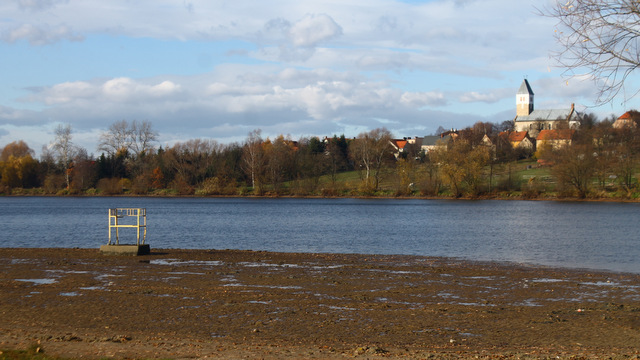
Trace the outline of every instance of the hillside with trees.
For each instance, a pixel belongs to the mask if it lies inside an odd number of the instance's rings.
[[[24,140],[15,140],[0,151],[0,193],[4,195],[181,196],[387,196],[446,198],[557,198],[634,199],[640,195],[638,172],[640,168],[640,112],[630,111],[631,124],[622,128],[612,127],[613,119],[597,121],[593,115],[588,116],[574,133],[571,143],[560,147],[539,146],[535,152],[514,148],[500,133],[508,129],[508,124],[479,123],[456,132],[454,137],[427,152],[414,147],[398,153],[392,144],[392,134],[385,128],[375,129],[352,138],[336,135],[322,139],[315,137],[295,139],[282,135],[272,138],[262,138],[260,130],[252,131],[242,143],[222,144],[210,139],[193,139],[165,148],[156,146],[157,134],[149,122],[115,122],[103,133],[96,147],[101,154],[97,157],[74,145],[71,126],[59,126],[49,146],[43,148],[40,160]]]

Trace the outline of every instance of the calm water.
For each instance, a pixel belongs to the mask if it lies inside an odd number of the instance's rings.
[[[0,247],[69,247],[96,248],[108,241],[108,207],[147,207],[148,228],[147,241],[153,248],[228,249],[243,249],[294,252],[318,252],[420,255],[454,257],[476,260],[507,261],[555,266],[600,269],[640,273],[640,242],[638,238],[640,204],[515,201],[367,200],[357,199],[277,199],[109,198],[0,198]],[[127,229],[121,232],[121,243],[135,243],[135,230]]]

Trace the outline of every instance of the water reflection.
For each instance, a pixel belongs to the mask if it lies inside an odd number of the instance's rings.
[[[154,248],[229,249],[305,252],[381,254],[402,254],[453,257],[485,261],[508,261],[556,266],[602,269],[640,273],[640,265],[637,260],[640,252],[636,238],[638,204],[620,203],[554,202],[530,201],[447,201],[441,200],[345,199],[147,198],[0,198],[0,225],[3,229],[1,247],[69,247],[96,248],[107,241],[107,209],[114,207],[145,207],[148,214],[148,243]]]

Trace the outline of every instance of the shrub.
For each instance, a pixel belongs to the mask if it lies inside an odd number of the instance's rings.
[[[539,197],[543,190],[542,186],[538,180],[534,177],[530,178],[526,185],[522,185],[522,197],[525,199],[534,199]]]
[[[102,194],[107,195],[115,195],[122,194],[123,192],[122,184],[119,178],[103,178],[98,181],[97,188]]]
[[[176,177],[172,182],[170,187],[176,191],[178,195],[193,195],[195,191],[195,189],[181,176],[176,176]]]
[[[64,175],[54,174],[50,174],[45,177],[43,187],[46,194],[55,194],[66,187],[66,181]]]
[[[131,192],[138,195],[145,195],[148,193],[150,186],[150,179],[143,175],[138,175],[134,180],[131,185]]]
[[[221,184],[221,180],[217,177],[211,177],[202,182],[199,188],[195,190],[195,194],[203,196],[210,195],[219,195],[223,192]]]

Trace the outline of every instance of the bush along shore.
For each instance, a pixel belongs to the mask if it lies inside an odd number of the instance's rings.
[[[388,168],[382,173],[376,189],[356,171],[340,172],[333,181],[329,176],[322,176],[314,180],[300,180],[286,181],[276,188],[271,184],[261,184],[254,188],[239,183],[223,184],[216,178],[207,178],[201,183],[190,186],[158,188],[139,188],[133,185],[129,178],[116,178],[100,182],[94,187],[84,189],[35,187],[28,188],[0,186],[0,196],[129,196],[170,197],[174,196],[213,197],[341,197],[439,199],[490,199],[513,200],[576,200],[599,201],[640,201],[640,187],[631,187],[621,186],[614,176],[606,180],[602,186],[593,178],[587,190],[583,195],[573,188],[560,183],[554,175],[551,167],[542,165],[532,160],[525,160],[496,166],[491,169],[485,169],[479,185],[476,191],[470,191],[465,183],[460,183],[457,192],[439,178],[431,178],[427,177],[429,164],[423,164],[415,170],[414,182],[399,184],[395,172]]]

